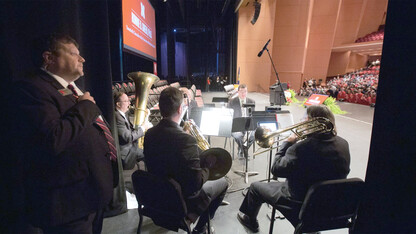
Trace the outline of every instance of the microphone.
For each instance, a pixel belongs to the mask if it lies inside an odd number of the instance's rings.
[[[263,52],[265,51],[263,50],[266,50],[268,45],[271,40],[272,39],[269,39],[263,48],[258,54],[258,57],[261,57]]]

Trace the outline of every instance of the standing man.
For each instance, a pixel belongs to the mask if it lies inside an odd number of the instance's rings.
[[[286,199],[289,199],[302,202],[310,186],[318,182],[326,180],[345,179],[350,171],[350,156],[349,147],[347,141],[336,135],[335,126],[335,118],[331,111],[324,105],[314,105],[307,108],[307,118],[323,117],[329,119],[335,129],[331,132],[320,134],[313,134],[309,136],[303,141],[297,142],[297,136],[293,134],[284,142],[283,142],[275,156],[271,171],[274,176],[278,177],[287,178],[285,182],[274,182],[266,183],[258,182],[252,183],[240,207],[240,212],[237,217],[241,224],[254,232],[258,232],[259,224],[258,226],[257,216],[263,202],[274,205]]]
[[[152,124],[146,120],[144,124],[136,129],[135,130],[133,124],[129,120],[127,114],[131,102],[128,97],[124,92],[119,92],[114,95],[114,99],[116,111],[115,115],[118,132],[120,149],[120,153],[122,160],[124,170],[129,170],[133,169],[136,164],[140,161],[144,159],[143,150],[138,147],[138,139],[144,136],[144,132],[149,128],[152,127]]]
[[[36,44],[35,49],[41,61],[40,68],[33,77],[22,81],[16,84],[17,97],[17,115],[19,119],[16,123],[16,130],[20,133],[19,137],[20,146],[16,150],[23,163],[23,180],[25,192],[25,207],[29,223],[34,226],[42,228],[44,233],[100,233],[102,226],[102,211],[112,198],[113,188],[118,183],[116,153],[113,139],[100,110],[89,92],[84,93],[73,83],[83,75],[83,64],[85,60],[79,53],[77,42],[69,36],[59,35],[52,35]]]
[[[254,100],[247,97],[247,86],[244,84],[240,84],[238,87],[238,96],[230,100],[228,104],[228,107],[233,109],[234,111],[233,118],[245,117],[249,117],[251,113],[249,108],[243,107],[243,104],[255,104]],[[246,132],[233,132],[232,135],[236,142],[237,142],[238,148],[238,155],[240,159],[244,159],[244,151],[242,150],[247,150],[252,144],[254,141],[254,136],[250,130],[248,133],[249,135],[248,144],[243,144],[246,140],[246,135],[245,137]]]
[[[147,131],[144,142],[144,147],[145,161],[149,172],[158,175],[171,178],[178,182],[181,186],[182,192],[187,204],[188,213],[194,213],[201,216],[192,233],[207,233],[207,224],[209,217],[212,219],[217,209],[225,196],[228,184],[224,178],[213,181],[207,181],[209,174],[209,168],[201,168],[200,164],[199,151],[195,138],[185,132],[179,127],[184,105],[182,92],[178,89],[173,87],[168,87],[161,92],[159,100],[159,104],[160,112],[163,118],[157,125]]]

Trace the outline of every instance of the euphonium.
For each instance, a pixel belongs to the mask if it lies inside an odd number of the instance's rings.
[[[135,94],[136,98],[135,101],[134,124],[134,128],[136,129],[143,124],[146,118],[147,112],[147,103],[150,89],[153,84],[159,81],[159,78],[155,75],[150,73],[140,72],[132,72],[126,76],[134,82],[135,86]]]
[[[197,126],[192,119],[184,122],[184,130],[189,132],[192,136],[196,138],[198,147],[203,151],[200,156],[201,167],[205,167],[209,168],[209,176],[208,180],[215,180],[220,178],[226,175],[231,168],[232,163],[232,159],[230,154],[225,150],[221,148],[210,148],[210,144],[208,142],[202,134]]]

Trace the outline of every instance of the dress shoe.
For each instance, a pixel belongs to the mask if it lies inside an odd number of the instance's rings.
[[[195,228],[192,230],[192,234],[209,234],[207,225],[203,226],[200,230]],[[214,234],[215,231],[213,225],[212,227],[212,223],[210,224],[211,230],[211,232],[209,233]]]
[[[230,202],[224,200],[221,202],[221,206],[230,205]]]
[[[251,231],[255,233],[257,233],[259,230],[259,225],[257,220],[254,220],[252,219],[248,216],[240,212],[237,215],[237,217],[240,223]]]

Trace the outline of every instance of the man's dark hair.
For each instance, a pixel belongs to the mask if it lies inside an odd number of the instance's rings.
[[[121,96],[126,93],[122,92],[115,92],[113,96],[114,101],[114,105],[115,104],[120,101]]]
[[[182,104],[183,100],[183,96],[182,92],[178,89],[174,87],[168,87],[161,92],[159,99],[159,107],[162,117],[171,117],[178,109]]]
[[[48,51],[54,54],[56,54],[58,50],[61,46],[63,44],[73,44],[78,48],[80,47],[79,46],[75,39],[74,39],[68,35],[64,34],[51,34],[49,35],[40,37],[35,39],[33,43],[32,59],[35,65],[39,67],[43,64],[43,60],[42,55],[43,52]]]
[[[242,88],[247,88],[247,85],[245,84],[241,84],[238,86],[238,90],[240,90]]]
[[[335,120],[334,114],[330,111],[328,107],[324,105],[312,105],[307,108],[307,115],[309,119],[317,117],[323,117],[329,119],[329,120],[333,125],[334,127],[333,134],[336,135]]]

